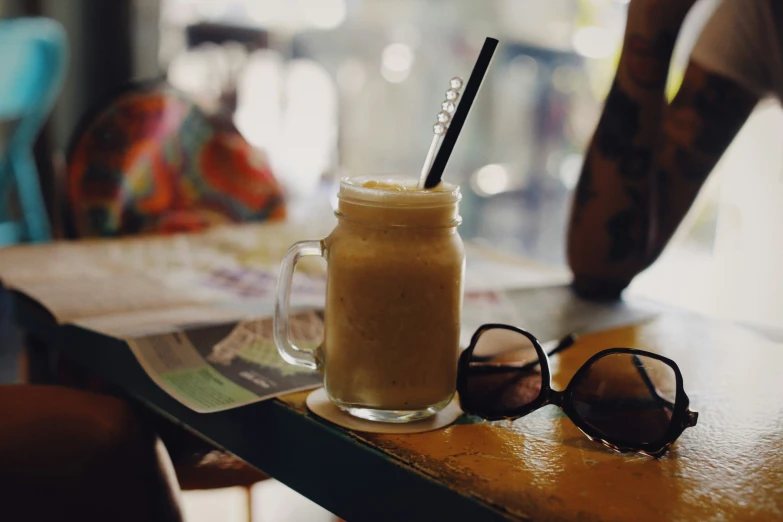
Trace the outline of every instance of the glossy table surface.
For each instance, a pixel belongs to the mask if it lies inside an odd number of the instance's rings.
[[[20,324],[44,337],[78,361],[144,403],[272,475],[347,520],[586,520],[590,521],[661,520],[783,520],[783,346],[750,329],[671,309],[636,325],[585,335],[569,350],[552,358],[554,388],[563,389],[577,368],[599,349],[619,346],[636,347],[662,353],[679,363],[692,410],[700,412],[698,425],[686,431],[663,459],[617,454],[587,439],[556,407],[549,406],[514,422],[474,423],[463,417],[457,424],[435,432],[411,435],[356,434],[333,426],[306,412],[303,393],[210,415],[197,415],[170,398],[149,380],[123,342],[74,326],[57,326],[26,298],[17,297]]]
[[[742,329],[694,317],[670,315],[639,325],[586,336],[572,349],[555,357],[559,363],[552,384],[562,390],[580,365],[595,352],[606,347],[633,346],[663,353],[679,362],[692,409],[700,412],[698,425],[686,431],[666,456],[657,460],[642,456],[620,456],[587,439],[556,407],[549,406],[517,421],[453,426],[441,431],[417,435],[370,435],[363,439],[460,491],[480,499],[524,520],[783,520],[783,383],[780,376],[783,365],[783,347]]]

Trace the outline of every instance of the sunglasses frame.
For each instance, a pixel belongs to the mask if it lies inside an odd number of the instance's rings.
[[[526,331],[510,325],[489,323],[479,327],[472,337],[469,345],[460,356],[458,366],[457,388],[460,405],[465,413],[478,416],[486,420],[514,420],[526,415],[544,406],[551,404],[559,407],[574,424],[581,431],[591,440],[598,442],[615,451],[623,453],[634,452],[657,458],[663,455],[687,427],[696,426],[698,413],[689,410],[689,399],[684,390],[682,373],[674,361],[658,354],[631,348],[612,348],[599,351],[587,360],[574,375],[564,390],[559,391],[552,388],[550,367],[548,356],[535,336]],[[574,388],[580,382],[582,377],[596,361],[612,354],[633,354],[658,360],[671,367],[675,374],[676,384],[676,395],[670,424],[663,436],[656,440],[642,443],[634,443],[611,437],[592,427],[577,413],[573,403]],[[522,407],[511,409],[503,414],[490,414],[482,413],[480,408],[473,407],[470,402],[470,395],[467,390],[468,367],[477,343],[482,334],[491,329],[505,329],[521,334],[531,342],[537,352],[541,366],[542,384],[539,394],[534,401]]]

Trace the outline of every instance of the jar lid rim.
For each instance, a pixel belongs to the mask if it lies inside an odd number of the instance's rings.
[[[420,190],[416,188],[417,180],[409,177],[375,176],[357,176],[343,178],[340,183],[339,199],[351,202],[385,206],[400,206],[429,207],[455,204],[461,200],[460,186],[445,181],[440,184],[436,190]],[[363,186],[368,182],[376,182],[404,187],[402,190],[390,190],[385,188],[373,186]]]

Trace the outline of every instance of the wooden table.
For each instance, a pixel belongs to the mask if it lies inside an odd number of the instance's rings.
[[[687,430],[667,455],[660,459],[616,454],[587,439],[552,405],[515,422],[470,423],[466,420],[440,431],[413,435],[375,435],[355,433],[332,426],[307,412],[302,393],[206,416],[192,412],[159,389],[145,374],[124,342],[73,325],[57,326],[36,304],[22,296],[16,296],[19,324],[61,349],[67,355],[153,409],[233,453],[348,521],[518,520],[649,521],[668,520],[783,520],[783,346],[750,329],[672,310],[641,324],[583,336],[573,348],[553,358],[554,386],[562,390],[579,365],[599,349],[617,346],[637,347],[659,352],[678,361],[693,410],[700,412],[698,426]]]

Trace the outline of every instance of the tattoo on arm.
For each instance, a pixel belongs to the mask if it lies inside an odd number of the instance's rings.
[[[662,215],[668,214],[670,209],[670,198],[664,196],[668,194],[671,183],[671,175],[665,168],[661,167],[657,170],[655,177],[657,184],[657,191],[658,199],[657,204],[658,212]]]
[[[691,151],[683,147],[677,146],[674,151],[674,158],[673,156],[674,165],[683,177],[688,180],[701,183],[704,182],[710,173],[714,164],[712,161],[706,161],[698,157]]]
[[[619,178],[628,181],[636,181],[644,179],[649,173],[652,165],[652,149],[648,146],[636,146],[634,142],[640,132],[640,104],[626,93],[615,81],[606,100],[604,113],[598,126],[595,138],[596,152],[600,154],[604,160],[614,163]],[[624,187],[625,192],[634,202],[628,207],[621,209],[606,222],[605,228],[610,240],[609,244],[608,261],[620,262],[626,259],[642,247],[641,225],[646,222],[642,195],[636,188]],[[592,172],[588,157],[577,192],[576,201],[578,211],[576,217],[580,216],[582,207],[596,195],[592,189]]]
[[[620,159],[619,170],[619,174],[626,179],[641,179],[648,174],[650,168],[652,153],[650,148],[644,147],[629,149]]]
[[[626,194],[631,198],[632,202],[631,206],[621,210],[608,220],[606,226],[606,230],[610,238],[610,249],[608,255],[608,260],[614,262],[626,260],[633,253],[639,249],[639,241],[635,232],[640,226],[644,226],[646,221],[641,211],[642,195],[639,191],[630,188],[626,188]]]
[[[604,112],[596,131],[596,143],[599,151],[607,160],[619,160],[633,148],[633,141],[640,128],[639,119],[640,108],[638,103],[621,90],[616,81],[615,81],[606,99]]]
[[[693,100],[693,106],[696,113],[703,121],[709,121],[709,125],[703,125],[700,133],[695,139],[693,144],[696,149],[710,156],[719,157],[730,143],[748,116],[747,93],[733,82],[721,76],[714,74],[707,74],[702,89],[695,94]]]
[[[573,222],[583,221],[582,228],[575,234],[572,228],[569,241],[576,241],[578,255],[572,263],[580,268],[597,266],[608,273],[619,268],[626,272],[641,270],[658,255],[690,206],[701,185],[751,112],[758,98],[734,83],[691,63],[675,100],[667,108],[664,92],[674,41],[674,33],[662,33],[650,40],[633,33],[626,40],[620,72],[609,93],[575,192]],[[601,227],[608,240],[599,250],[591,249],[588,240],[578,237],[598,233]]]
[[[703,183],[720,157],[729,145],[747,118],[756,102],[756,97],[747,92],[730,80],[691,64],[686,72],[681,90],[668,108],[664,128],[661,162],[683,179],[699,184]]]
[[[627,69],[630,78],[637,86],[647,89],[661,89],[665,86],[670,60],[674,49],[675,35],[667,31],[663,31],[657,35],[654,41],[645,38],[639,35],[631,35],[627,43],[626,53]]]
[[[656,221],[655,235],[652,239],[650,258],[648,262],[656,258],[669,240],[696,197],[700,188],[749,115],[757,101],[757,97],[732,82],[691,62],[686,72],[680,91],[666,110],[660,147],[654,160],[655,206],[653,210]]]
[[[611,239],[608,261],[621,261],[627,258],[634,250],[636,246],[632,233],[636,222],[637,214],[636,210],[632,208],[627,208],[620,211],[611,218],[606,225],[606,230]]]
[[[575,191],[574,208],[574,221],[580,221],[582,210],[588,203],[596,197],[596,193],[593,186],[592,159],[589,153],[584,162],[580,178]]]
[[[598,151],[608,160],[614,160],[619,162],[618,170],[621,176],[628,179],[640,179],[649,171],[652,153],[649,147],[635,147],[633,141],[640,129],[639,116],[640,108],[638,103],[621,90],[615,81],[607,98],[605,115],[600,121],[596,135]]]

